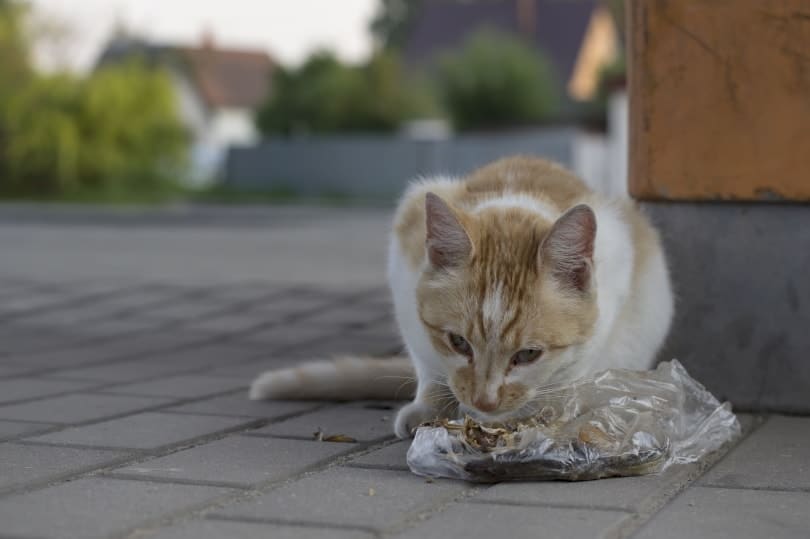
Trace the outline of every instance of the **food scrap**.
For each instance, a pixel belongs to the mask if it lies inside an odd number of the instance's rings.
[[[312,434],[316,441],[328,442],[343,443],[355,443],[358,441],[354,438],[344,434],[340,434],[326,435],[320,430],[319,430]]]

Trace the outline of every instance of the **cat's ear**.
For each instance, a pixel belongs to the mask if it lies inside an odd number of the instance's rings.
[[[597,226],[595,214],[591,208],[583,203],[570,209],[556,221],[541,245],[540,254],[540,263],[551,270],[552,274],[564,285],[580,291],[586,291],[590,285],[593,260],[594,244]]]
[[[472,251],[472,243],[457,214],[443,199],[431,192],[427,192],[425,200],[426,226],[426,248],[429,261],[435,268],[448,268],[460,266],[469,259]]]

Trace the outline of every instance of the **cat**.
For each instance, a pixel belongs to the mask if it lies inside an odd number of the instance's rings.
[[[396,319],[410,359],[343,358],[264,373],[253,382],[249,398],[392,399],[408,377],[416,376],[415,398],[398,412],[394,425],[397,437],[411,437],[414,428],[426,420],[469,413],[483,420],[499,420],[533,413],[552,391],[606,368],[651,369],[673,318],[674,303],[666,261],[657,232],[630,200],[612,200],[591,192],[581,180],[558,164],[537,158],[515,157],[496,161],[460,180],[441,177],[417,181],[407,190],[396,211],[390,242],[388,274]]]

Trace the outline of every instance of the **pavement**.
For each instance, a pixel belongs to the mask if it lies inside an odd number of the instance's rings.
[[[743,415],[744,436],[728,453],[699,464],[676,467],[661,475],[572,483],[520,483],[477,485],[451,480],[427,481],[408,472],[404,457],[409,443],[394,439],[390,425],[399,402],[251,402],[246,399],[247,383],[262,370],[341,353],[393,354],[400,349],[383,280],[387,216],[385,211],[299,208],[129,210],[112,211],[0,206],[0,539],[185,538],[479,538],[491,537],[530,538],[804,538],[810,535],[810,417]],[[317,433],[349,435],[351,443],[317,441]]]

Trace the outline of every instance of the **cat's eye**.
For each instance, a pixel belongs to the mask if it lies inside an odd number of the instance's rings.
[[[511,360],[511,364],[514,366],[521,366],[533,363],[543,355],[543,350],[539,348],[533,348],[531,349],[524,349],[514,354]]]
[[[472,358],[473,352],[472,348],[468,341],[463,337],[457,334],[449,333],[448,335],[448,339],[452,347],[456,352],[469,358]]]

